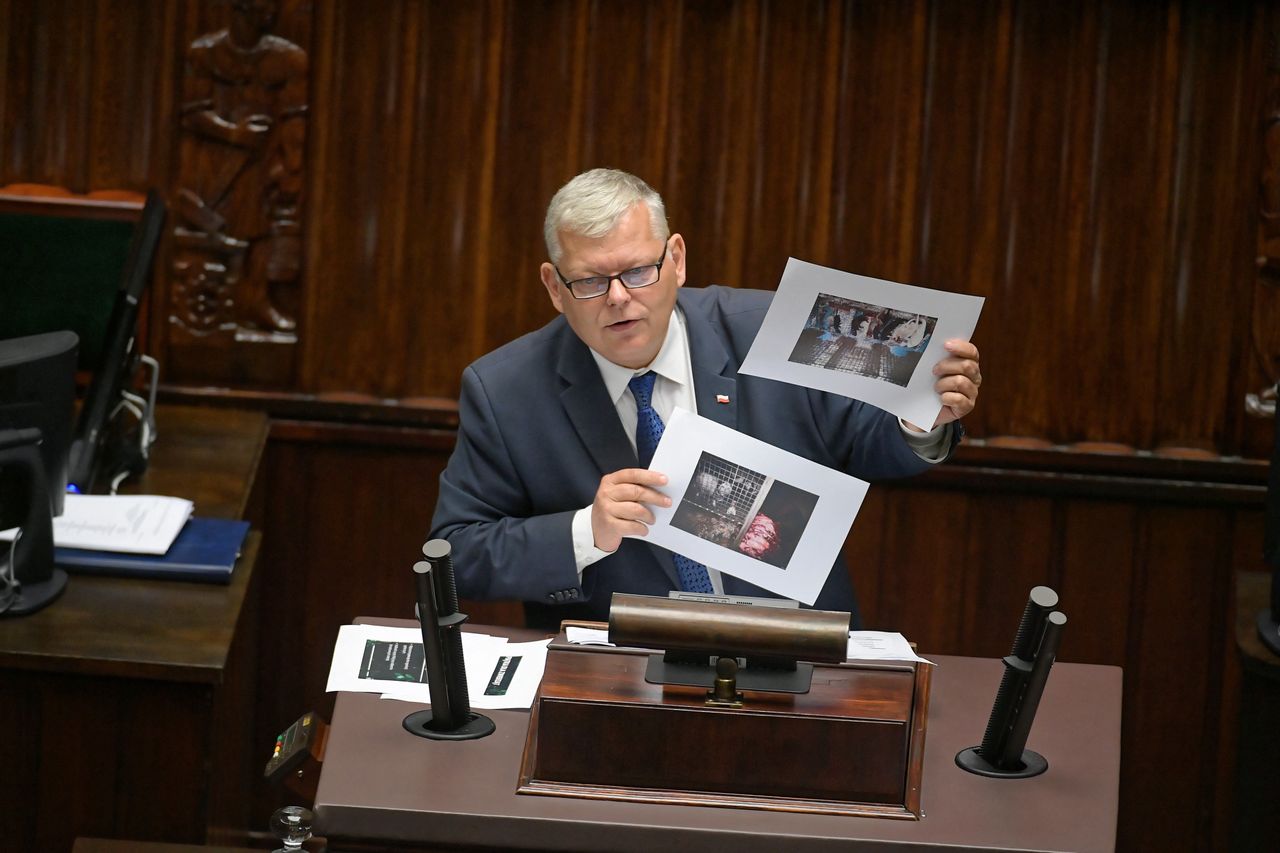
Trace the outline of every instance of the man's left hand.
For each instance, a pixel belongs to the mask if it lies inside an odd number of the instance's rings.
[[[962,418],[974,409],[982,380],[979,364],[979,350],[970,342],[958,339],[952,339],[944,342],[948,355],[934,366],[933,372],[938,378],[933,387],[939,395],[943,406],[934,424],[934,428]]]

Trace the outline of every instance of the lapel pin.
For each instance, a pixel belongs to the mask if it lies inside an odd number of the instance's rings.
[[[720,394],[716,394],[716,402],[720,404],[726,404],[730,403],[730,399],[728,395]]]

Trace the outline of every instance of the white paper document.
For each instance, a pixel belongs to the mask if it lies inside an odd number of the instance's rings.
[[[679,408],[672,413],[650,467],[669,476],[668,484],[660,490],[672,500],[672,507],[652,507],[656,520],[644,538],[673,552],[781,595],[809,604],[815,602],[866,494],[868,483],[818,464]]]
[[[609,641],[608,630],[571,626],[566,626],[566,639],[569,644],[580,645],[614,646],[615,644]]]
[[[326,689],[378,693],[384,698],[431,704],[421,632],[419,628],[370,625],[346,625],[340,627]],[[475,709],[527,708],[531,705],[545,667],[547,640],[525,643],[510,643],[505,638],[463,631],[461,635],[470,705]]]
[[[192,513],[193,502],[181,498],[161,496],[88,495],[66,494],[63,514],[53,519],[53,538],[55,546],[60,547],[143,554],[161,555],[166,552]],[[16,533],[16,528],[0,532],[0,539],[11,541]]]
[[[780,280],[774,300],[739,372],[783,381],[865,401],[924,429],[930,429],[943,405],[934,388],[933,366],[948,355],[943,343],[952,338],[970,340],[985,300],[981,297],[939,291],[852,274],[790,258]]]
[[[847,654],[848,660],[883,661],[899,661],[933,663],[916,655],[905,638],[900,633],[892,632],[862,631],[850,631],[849,636]]]
[[[485,647],[481,654],[472,654],[464,647],[466,662],[469,701],[472,709],[494,709],[527,708],[531,706],[545,668],[548,639],[526,643],[506,643]],[[383,698],[431,704],[428,684],[397,683],[386,688],[382,694]]]

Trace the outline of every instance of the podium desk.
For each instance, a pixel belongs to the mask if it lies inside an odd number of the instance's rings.
[[[529,716],[528,711],[487,711],[498,731],[483,740],[455,742],[420,739],[402,730],[401,719],[420,706],[361,693],[338,694],[315,802],[316,833],[327,838],[330,852],[375,850],[448,851],[651,851],[773,853],[947,850],[1110,851],[1115,845],[1120,760],[1121,670],[1113,667],[1058,663],[1053,668],[1027,745],[1048,758],[1048,772],[1026,780],[996,780],[968,774],[954,764],[955,753],[980,742],[1003,667],[999,660],[924,655],[938,665],[932,681],[922,787],[925,818],[915,821],[521,795],[515,793]],[[532,640],[533,634],[476,626],[474,630]],[[361,619],[376,624],[414,625],[404,620]],[[590,750],[590,732],[583,732],[583,748]]]
[[[34,615],[0,619],[0,844],[2,850],[69,852],[77,835],[204,843],[209,826],[237,823],[226,810],[251,778],[241,742],[247,743],[248,707],[246,617],[260,534],[251,532],[228,585],[72,574],[62,597]],[[183,407],[160,407],[157,438],[148,473],[122,487],[121,492],[174,495],[192,499],[199,515],[239,518],[245,511],[267,435],[267,419],[262,413]]]

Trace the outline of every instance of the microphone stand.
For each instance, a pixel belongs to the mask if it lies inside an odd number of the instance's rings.
[[[458,602],[449,542],[441,539],[427,541],[423,548],[425,559],[414,564],[418,616],[422,632],[428,684],[432,708],[409,714],[403,721],[404,728],[416,736],[442,740],[464,740],[484,737],[496,731],[491,718],[471,712],[467,687],[461,632],[461,627],[469,617],[458,611]]]

